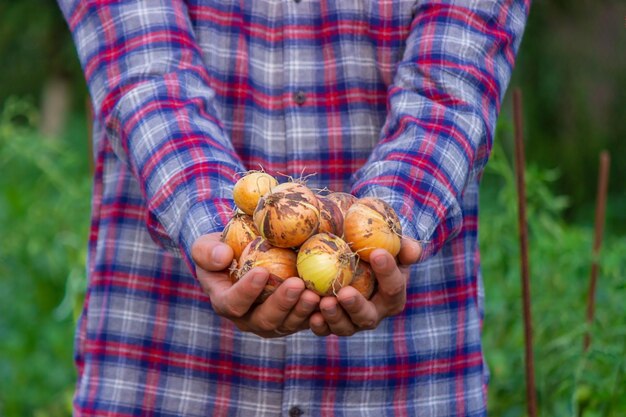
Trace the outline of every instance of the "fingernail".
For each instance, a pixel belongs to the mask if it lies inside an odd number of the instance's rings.
[[[266,279],[265,275],[264,274],[257,271],[257,273],[253,275],[252,281],[252,285],[257,288],[263,287],[265,285]]]
[[[293,302],[294,301],[298,298],[300,294],[300,290],[299,289],[291,288],[292,289],[288,289],[286,293],[286,298],[289,302]]]
[[[228,249],[223,245],[218,245],[213,248],[213,249],[211,253],[212,257],[213,260],[217,262],[224,262],[226,257],[228,256],[227,251],[228,253]]]
[[[386,256],[379,256],[373,259],[376,267],[381,269],[386,267],[387,265],[387,261],[385,257]]]
[[[353,305],[356,299],[356,297],[351,297],[342,301],[342,304],[347,307],[349,307]]]
[[[324,310],[324,311],[327,315],[331,317],[335,315],[337,311],[336,306],[332,306],[332,307],[325,309]]]
[[[307,310],[313,310],[315,307],[315,303],[307,300],[302,300],[301,302],[303,307]]]

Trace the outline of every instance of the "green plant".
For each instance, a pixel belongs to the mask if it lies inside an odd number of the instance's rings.
[[[34,128],[37,121],[37,114],[32,105],[18,100],[8,100],[0,113],[0,224],[1,243],[0,250],[0,359],[0,414],[7,417],[32,415],[45,416],[69,415],[69,402],[75,377],[72,364],[72,338],[74,322],[74,307],[80,304],[85,282],[85,261],[89,206],[90,182],[87,173],[87,153],[80,150],[86,135],[75,134],[84,124],[73,122],[73,138],[45,139],[39,136]]]
[[[601,257],[602,267],[597,296],[597,316],[591,329],[593,339],[592,348],[585,354],[582,350],[582,337],[587,327],[585,321],[586,298],[591,257],[592,230],[563,223],[562,214],[568,199],[554,194],[551,187],[558,176],[557,172],[530,166],[526,171],[533,321],[536,380],[540,414],[548,416],[622,416],[626,411],[626,343],[626,317],[623,305],[626,294],[626,239],[608,234]],[[519,251],[517,229],[517,203],[513,169],[500,142],[511,132],[507,124],[501,124],[499,136],[485,174],[480,219],[482,264],[486,293],[486,311],[484,325],[484,343],[486,358],[491,370],[489,397],[490,414],[504,417],[525,415],[525,387],[523,357],[523,325],[521,311],[521,287],[519,275]]]

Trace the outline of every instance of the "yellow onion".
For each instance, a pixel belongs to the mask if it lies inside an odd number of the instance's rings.
[[[352,204],[357,201],[357,198],[351,194],[343,192],[332,192],[324,197],[334,202],[337,204],[343,216],[345,217],[345,215]]]
[[[233,191],[233,198],[237,207],[246,214],[252,215],[258,203],[259,199],[273,188],[278,185],[278,181],[274,177],[264,172],[252,171],[241,178],[240,178],[234,186]]]
[[[241,254],[246,246],[255,238],[259,235],[255,225],[251,216],[238,212],[229,220],[221,235],[221,241],[232,247],[234,254],[234,259],[239,260]]]
[[[334,201],[322,196],[318,196],[319,209],[320,215],[320,222],[318,232],[321,233],[330,233],[339,236],[343,236],[343,215],[338,205]]]
[[[269,277],[263,290],[256,301],[260,303],[264,302],[275,290],[284,281],[289,278],[298,276],[296,264],[297,256],[295,252],[291,249],[274,247],[266,240],[259,236],[247,245],[240,257],[235,275],[236,280],[241,279],[247,272],[256,267],[264,267],[269,273]]]
[[[257,207],[253,215],[253,219],[259,233],[274,246],[281,247],[297,247],[317,231],[319,224],[319,217],[318,200],[314,193],[302,183],[294,182],[289,182],[278,185],[260,199]]]
[[[397,256],[400,250],[402,233],[400,221],[394,210],[382,200],[377,198],[362,198],[353,204],[346,214],[344,221],[344,238],[354,252],[362,259],[369,263],[371,252],[378,248],[387,250],[393,257]]]
[[[346,242],[337,236],[325,233],[320,233],[309,238],[300,248],[297,257],[297,268],[299,276],[303,279],[307,288],[322,296],[335,295],[343,287],[350,284],[354,273],[355,257]]]
[[[376,279],[373,270],[369,264],[363,260],[359,260],[356,267],[355,271],[354,276],[350,285],[359,291],[366,299],[370,299],[374,291],[376,284]]]

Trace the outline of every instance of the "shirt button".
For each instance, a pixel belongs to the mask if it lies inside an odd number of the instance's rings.
[[[295,3],[299,3],[302,1],[300,0],[294,0]]]
[[[294,406],[289,410],[289,416],[292,417],[299,417],[305,413],[299,408],[300,407]]]
[[[306,99],[306,94],[302,91],[298,91],[294,93],[293,98],[296,104],[301,105],[302,105],[305,103]]]

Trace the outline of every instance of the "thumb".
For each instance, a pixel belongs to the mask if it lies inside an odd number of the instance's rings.
[[[411,265],[418,262],[420,260],[422,253],[422,245],[418,242],[412,239],[408,238],[402,238],[400,251],[398,255],[398,259],[400,264],[405,265]]]
[[[207,271],[217,272],[222,271],[229,267],[233,260],[233,250],[226,244],[220,241],[220,233],[210,233],[212,234],[202,235],[196,240],[192,246],[192,257],[195,263],[201,268]]]

